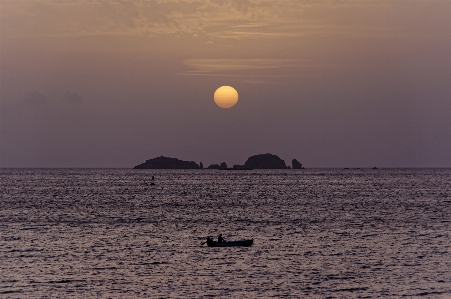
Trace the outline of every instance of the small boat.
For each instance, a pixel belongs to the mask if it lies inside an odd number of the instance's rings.
[[[230,247],[243,246],[247,247],[253,245],[253,239],[242,240],[234,241],[230,241],[218,242],[208,237],[206,242],[208,247]]]

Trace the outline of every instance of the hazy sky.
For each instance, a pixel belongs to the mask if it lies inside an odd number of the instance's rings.
[[[243,164],[250,155],[265,153],[277,154],[289,165],[294,157],[308,167],[451,167],[451,0],[433,0],[191,0],[117,1],[82,0],[0,0],[0,167],[131,167],[161,155],[200,162],[207,166],[212,163]],[[215,105],[212,94],[222,85],[231,85],[239,92],[239,101],[232,109],[222,109]]]

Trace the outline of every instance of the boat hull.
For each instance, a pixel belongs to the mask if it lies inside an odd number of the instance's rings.
[[[239,246],[244,247],[248,247],[253,245],[253,239],[248,239],[250,240],[244,240],[225,242],[219,242],[221,243],[214,241],[207,241],[207,245],[210,247],[235,247]]]

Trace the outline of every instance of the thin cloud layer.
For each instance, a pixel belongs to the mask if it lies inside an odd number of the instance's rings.
[[[77,0],[69,1],[44,0],[40,1],[2,1],[2,15],[3,23],[14,24],[3,29],[3,34],[10,36],[54,36],[117,35],[144,35],[151,36],[187,34],[200,37],[226,39],[238,39],[287,38],[315,34],[334,34],[338,32],[352,34],[347,25],[338,25],[337,19],[343,11],[351,8],[357,11],[363,7],[375,5],[375,9],[396,9],[406,1],[358,1],[336,2],[327,1],[253,0],[241,0],[237,1],[227,0],[167,0],[145,1],[101,1]],[[379,34],[383,33],[380,28],[374,33]],[[367,28],[367,34],[371,33],[371,28]]]
[[[293,78],[299,76],[300,70],[308,70],[327,67],[328,68],[335,67],[332,65],[318,65],[303,59],[189,59],[184,61],[184,65],[190,69],[180,75],[197,76],[215,76],[234,77],[236,82],[252,84],[266,84],[270,83],[274,84],[282,82],[274,81],[278,78],[282,79],[288,77]],[[298,74],[293,74],[294,71]]]
[[[291,67],[308,66],[305,60],[289,59],[190,59],[184,61],[184,64],[194,69],[187,73],[196,74],[201,74],[219,72],[251,70],[262,70],[282,68]]]

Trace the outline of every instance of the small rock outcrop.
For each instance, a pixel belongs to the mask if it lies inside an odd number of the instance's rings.
[[[267,154],[254,155],[254,156],[249,157],[245,163],[246,168],[257,169],[287,169],[287,167],[284,161],[285,160],[280,159],[278,156],[267,153]]]
[[[210,169],[222,169],[220,170],[228,169],[227,166],[228,165],[224,162],[223,161],[220,165],[216,164],[212,164],[207,168]]]
[[[292,162],[292,169],[303,169],[303,168],[302,164],[295,159],[293,159]]]
[[[192,161],[183,161],[176,158],[172,158],[161,156],[156,158],[147,160],[145,162],[134,167],[134,169],[199,169],[200,167],[198,164]]]

